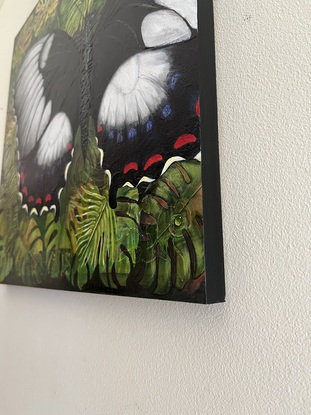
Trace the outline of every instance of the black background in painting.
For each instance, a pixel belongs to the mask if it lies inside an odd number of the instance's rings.
[[[201,137],[202,159],[202,174],[203,196],[205,255],[206,269],[206,295],[207,303],[223,302],[225,298],[224,263],[221,203],[218,138],[217,107],[215,52],[213,0],[198,0],[199,32],[199,62],[200,84],[201,108]]]

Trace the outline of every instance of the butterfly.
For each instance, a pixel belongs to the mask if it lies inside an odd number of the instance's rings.
[[[102,170],[109,178],[109,201],[112,208],[116,207],[117,190],[123,186],[145,186],[159,177],[174,161],[200,158],[200,114],[198,56],[197,0],[107,0],[103,5],[94,30],[88,18],[82,32],[73,38],[63,30],[52,31],[35,42],[27,52],[17,75],[14,91],[14,107],[18,128],[17,132],[19,161],[20,189],[23,207],[29,212],[41,213],[46,210],[58,210],[60,193],[66,182],[66,177],[73,153],[75,136],[80,127],[82,148],[87,148],[89,118],[94,119],[99,150],[103,153]]]

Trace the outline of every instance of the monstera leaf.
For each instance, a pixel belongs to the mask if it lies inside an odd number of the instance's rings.
[[[183,290],[188,282],[196,279],[204,272],[202,200],[201,165],[198,161],[193,160],[185,162],[174,163],[164,175],[150,186],[141,204],[142,212],[141,222],[144,235],[140,244],[140,271],[141,277],[138,283],[146,289],[160,295],[167,294],[175,289]]]
[[[117,197],[117,207],[115,211],[117,216],[116,225],[116,236],[117,244],[115,248],[116,250],[116,255],[114,267],[115,276],[117,277],[119,287],[125,287],[127,278],[136,262],[136,253],[140,237],[140,209],[138,204],[139,196],[137,188],[122,187],[118,190]]]

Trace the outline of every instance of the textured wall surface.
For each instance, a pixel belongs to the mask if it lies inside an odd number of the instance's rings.
[[[311,182],[310,175],[311,139],[311,4],[310,0],[248,0],[215,0],[220,143],[227,295],[227,304],[202,306],[0,286],[0,415],[110,415],[121,414],[176,415],[202,414],[215,415],[309,415],[311,411],[311,280]],[[36,2],[32,0],[6,0],[0,11],[0,138],[2,143],[12,47],[14,35]]]

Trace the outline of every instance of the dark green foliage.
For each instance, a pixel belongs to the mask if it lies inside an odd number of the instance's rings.
[[[71,205],[75,214],[75,220],[71,222],[72,229],[71,234],[72,246],[75,246],[75,254],[73,270],[77,283],[78,287],[81,288],[88,282],[96,269],[99,274],[100,278],[104,286],[116,288],[125,284],[126,278],[130,271],[130,262],[128,257],[124,253],[121,247],[125,246],[132,259],[136,259],[136,251],[139,240],[139,210],[137,202],[138,196],[137,190],[130,190],[127,195],[123,188],[121,193],[125,194],[115,210],[111,209],[108,202],[108,194],[107,190],[105,195],[101,195],[98,188],[90,184],[86,187],[82,187],[78,197],[71,201]],[[114,273],[118,276],[116,282],[112,276]]]
[[[149,187],[146,195],[141,203],[142,213],[141,221],[144,234],[144,237],[140,245],[140,260],[144,268],[144,276],[139,283],[148,289],[152,288],[156,294],[166,294],[175,288],[182,290],[190,280],[199,277],[204,271],[203,245],[202,196],[201,169],[200,163],[196,161],[188,161],[180,163],[174,163],[166,173]]]

